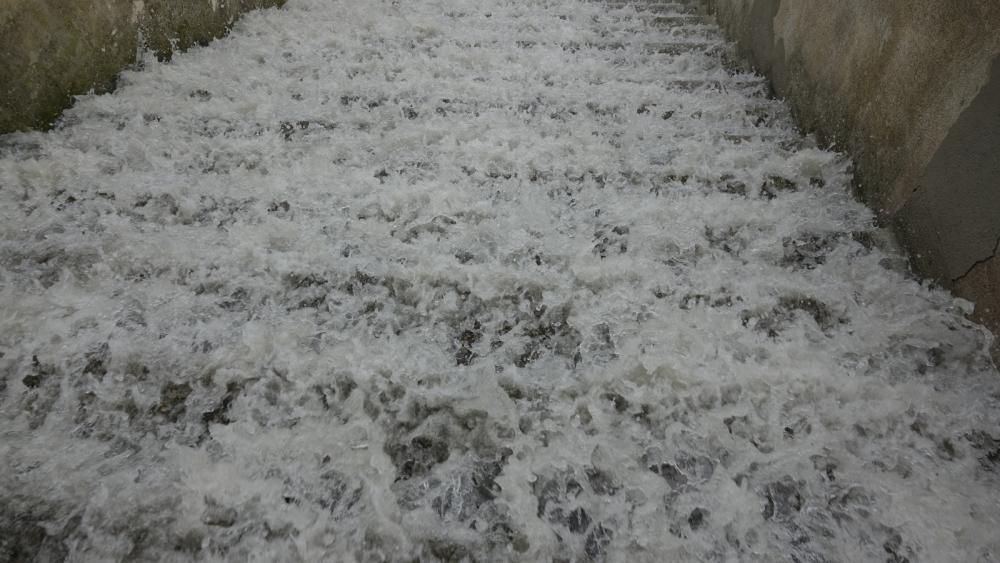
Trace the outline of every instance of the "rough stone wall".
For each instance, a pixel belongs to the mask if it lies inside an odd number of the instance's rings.
[[[0,132],[47,127],[72,101],[73,97],[91,90],[104,91],[111,89],[120,70],[135,62],[141,46],[145,45],[163,59],[175,50],[206,42],[223,34],[241,13],[252,9],[283,4],[285,0],[0,0]]]
[[[878,212],[885,223],[895,226],[917,269],[977,304],[976,317],[1000,336],[1000,264],[997,255],[1000,238],[1000,1],[986,0],[704,0],[753,65],[772,79],[774,91],[791,103],[801,126],[852,154],[857,165],[858,193]],[[993,350],[1000,352],[1000,337]]]

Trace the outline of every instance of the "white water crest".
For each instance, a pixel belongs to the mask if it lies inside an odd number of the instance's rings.
[[[122,75],[116,93],[81,97],[53,131],[0,136],[0,559],[95,561],[910,561],[996,561],[1000,547],[1000,379],[986,352],[992,336],[966,318],[970,305],[906,273],[905,260],[850,191],[850,162],[797,131],[784,104],[770,97],[763,78],[740,69],[716,26],[684,5],[485,0],[367,1],[290,0],[285,8],[247,15],[226,39]]]

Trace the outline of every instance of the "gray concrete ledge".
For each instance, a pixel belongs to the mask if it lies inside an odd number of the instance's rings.
[[[976,304],[976,318],[1000,335],[1000,147],[1000,2],[993,0],[947,1],[933,0],[703,0],[741,52],[759,70],[771,79],[775,93],[789,101],[802,128],[850,153],[856,164],[857,192],[886,223],[894,226],[916,269]],[[1000,351],[1000,339],[994,343],[994,358]]]
[[[26,129],[47,128],[71,102],[74,96],[93,90],[100,92],[112,89],[117,75],[124,68],[134,63],[142,43],[162,58],[169,57],[173,50],[207,42],[225,33],[240,14],[249,10],[284,4],[283,0],[0,0],[0,99],[0,133]]]

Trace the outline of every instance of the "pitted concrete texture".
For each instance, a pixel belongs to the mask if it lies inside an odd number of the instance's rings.
[[[924,269],[938,271],[943,278],[967,294],[976,296],[980,307],[979,316],[991,324],[995,333],[1000,326],[1000,267],[997,261],[997,253],[1000,246],[1000,135],[1000,57],[996,57],[992,66],[989,81],[956,121],[914,188],[913,194],[897,215],[897,222],[905,231],[907,240],[916,251],[913,261]]]
[[[113,89],[118,71],[137,61],[141,48],[148,48],[161,58],[169,56],[173,51],[209,41],[223,34],[241,13],[254,9],[284,4],[283,0],[0,0],[0,114],[0,133],[18,130],[48,127],[73,100],[73,96],[85,93],[93,89],[99,92]]]
[[[1000,325],[1000,278],[988,262],[994,259],[1000,234],[1000,77],[1000,2],[989,0],[954,2],[897,0],[876,2],[865,0],[802,2],[795,0],[707,0],[720,22],[758,69],[770,76],[776,94],[789,99],[801,127],[850,152],[857,164],[857,191],[887,222],[895,225],[917,268],[977,304],[977,315],[996,332]]]

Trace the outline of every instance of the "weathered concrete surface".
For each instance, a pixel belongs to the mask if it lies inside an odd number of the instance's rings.
[[[71,103],[74,96],[91,90],[104,91],[113,88],[116,76],[121,69],[135,62],[141,46],[145,45],[161,57],[167,57],[175,49],[184,49],[194,44],[206,42],[223,34],[240,14],[252,9],[283,4],[283,0],[0,0],[0,133],[16,130],[47,127]]]
[[[851,153],[857,165],[858,193],[879,212],[884,221],[895,226],[918,269],[977,304],[976,317],[1000,335],[1000,268],[996,257],[1000,231],[1000,34],[1000,2],[993,0],[942,1],[938,0],[705,0],[723,26],[757,68],[771,78],[775,92],[790,101],[803,128]]]

